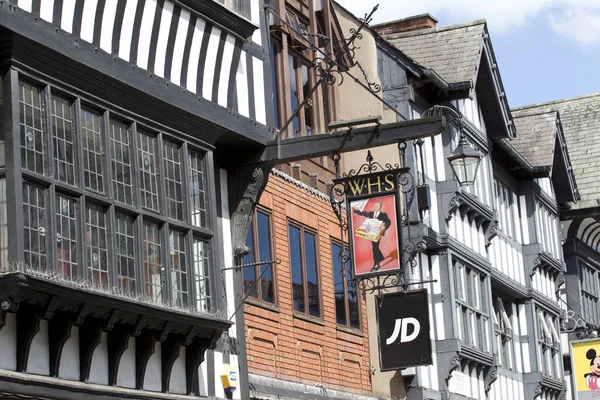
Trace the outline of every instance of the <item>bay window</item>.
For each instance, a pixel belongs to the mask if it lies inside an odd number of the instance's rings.
[[[455,303],[457,319],[456,321],[458,336],[461,341],[466,345],[480,351],[490,353],[491,350],[489,337],[490,333],[489,321],[488,290],[488,277],[475,269],[455,261],[454,266],[455,298]]]
[[[512,323],[514,307],[512,303],[498,297],[494,297],[494,312],[493,317],[495,337],[498,351],[498,361],[499,365],[506,369],[513,370],[515,367],[515,354],[514,356],[515,347],[513,337],[513,321]]]
[[[59,276],[68,281],[86,282],[90,287],[187,310],[214,311],[212,300],[213,284],[212,227],[208,179],[210,167],[207,161],[207,153],[178,134],[154,128],[151,122],[143,124],[126,115],[63,93],[52,87],[20,79],[19,83],[20,153],[22,189],[23,234],[24,242],[22,258],[26,268]],[[6,250],[0,247],[0,256],[5,257]],[[6,219],[0,216],[0,224]]]
[[[537,322],[538,328],[537,332],[538,350],[538,360],[540,372],[545,376],[555,379],[562,379],[562,371],[560,345],[560,339],[558,325],[558,317],[537,308]]]

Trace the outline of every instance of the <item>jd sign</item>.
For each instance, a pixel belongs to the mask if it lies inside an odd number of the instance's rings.
[[[426,289],[402,293],[392,293],[383,295],[377,308],[378,313],[380,357],[382,371],[393,370],[422,365],[428,365],[432,363],[430,334],[429,329],[429,320]]]

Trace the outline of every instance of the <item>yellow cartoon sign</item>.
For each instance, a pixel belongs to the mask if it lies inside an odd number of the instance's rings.
[[[591,340],[581,341],[571,343],[571,353],[573,369],[573,383],[575,390],[577,400],[587,400],[596,399],[600,400],[600,339],[595,339]]]

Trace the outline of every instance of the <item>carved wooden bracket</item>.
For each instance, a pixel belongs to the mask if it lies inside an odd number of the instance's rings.
[[[475,226],[478,228],[482,227],[485,239],[486,248],[490,245],[493,238],[497,235],[499,227],[496,213],[482,203],[474,196],[462,190],[455,191],[455,195],[450,199],[447,213],[445,219],[448,224],[458,209],[462,217],[466,216],[469,223],[475,222]]]
[[[61,357],[63,348],[65,344],[70,337],[73,324],[73,320],[71,316],[61,312],[55,312],[52,317],[48,322],[49,347],[50,367],[50,376],[54,377],[58,377]]]
[[[233,204],[235,208],[231,218],[232,222],[232,233],[234,256],[242,256],[250,252],[245,243],[247,235],[250,228],[253,213],[257,203],[268,181],[268,175],[273,166],[271,163],[263,163],[252,167],[241,168],[237,176],[232,176],[230,182],[230,191],[233,190],[237,191],[236,200]]]
[[[108,359],[108,371],[109,385],[115,386],[117,382],[118,370],[121,358],[129,344],[129,340],[135,331],[135,327],[130,325],[117,324],[107,333]]]
[[[136,340],[136,389],[141,390],[143,386],[147,364],[150,358],[155,351],[155,344],[157,340],[157,337],[155,333],[146,329],[142,329]]]
[[[212,338],[200,338],[196,337],[186,348],[186,394],[192,396],[196,396],[200,395],[199,389],[198,370],[199,366],[205,359],[205,355],[206,351],[210,346],[213,341]]]
[[[103,321],[92,318],[86,318],[83,323],[79,328],[80,362],[80,381],[88,383],[91,366],[94,351],[101,341],[101,335],[103,328]]]
[[[161,352],[161,361],[162,383],[162,392],[167,393],[169,392],[169,388],[172,369],[174,363],[179,356],[181,346],[183,341],[181,336],[172,334],[167,337],[167,339],[162,343]]]
[[[447,383],[448,383],[452,376],[453,371],[454,371],[460,368],[461,364],[462,358],[458,352],[457,351],[456,355],[451,358],[449,362],[447,373],[447,375],[445,379]]]
[[[494,356],[494,361],[492,365],[486,369],[484,377],[484,388],[486,395],[491,389],[491,387],[493,383],[497,380],[498,376],[498,364],[496,359]]]
[[[26,304],[22,304],[20,307],[20,311],[17,315],[17,372],[26,372],[30,349],[33,339],[38,332],[41,318],[39,309],[33,306]]]

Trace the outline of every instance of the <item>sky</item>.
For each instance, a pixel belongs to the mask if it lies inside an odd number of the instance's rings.
[[[600,0],[336,0],[358,17],[362,17],[378,3],[380,8],[375,12],[371,25],[428,12],[439,21],[438,26],[450,25],[485,18],[509,104],[514,107],[600,92],[600,42]]]

